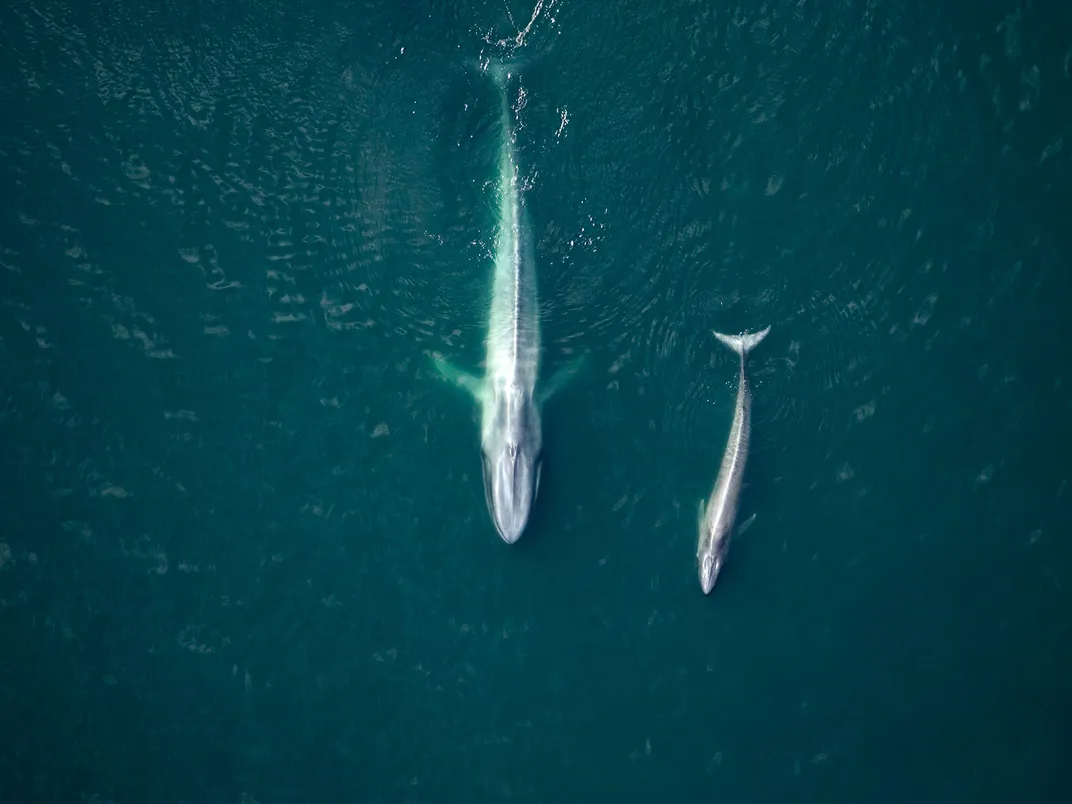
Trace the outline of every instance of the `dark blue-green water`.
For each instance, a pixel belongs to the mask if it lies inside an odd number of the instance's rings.
[[[533,2],[176,2],[13,0],[0,13],[0,802],[294,804],[301,802],[1069,802],[1067,753],[1072,741],[1072,556],[1068,451],[1072,443],[1072,229],[1072,17],[1055,2],[566,0]],[[484,503],[476,405],[429,369],[431,350],[479,372],[490,283],[498,103],[493,85],[466,62],[509,50],[520,38],[527,62],[511,90],[537,248],[546,376],[583,354],[583,370],[544,407],[545,466],[531,527],[513,547],[498,539]],[[710,334],[772,326],[753,358],[754,429],[740,519],[751,518],[710,598],[696,580],[697,506],[715,481],[736,394],[736,358]]]

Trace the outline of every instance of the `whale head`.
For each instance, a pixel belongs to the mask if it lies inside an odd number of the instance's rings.
[[[493,450],[483,450],[483,471],[488,509],[498,532],[505,543],[512,544],[519,539],[527,524],[537,494],[542,466],[542,458],[538,446],[528,439],[509,440]]]
[[[709,594],[713,589],[722,566],[722,557],[718,555],[708,554],[702,556],[699,571],[699,576],[702,589],[705,594]]]

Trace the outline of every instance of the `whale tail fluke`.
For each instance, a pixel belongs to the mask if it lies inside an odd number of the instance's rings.
[[[749,354],[767,335],[770,331],[770,326],[768,326],[761,331],[750,333],[742,333],[739,335],[730,335],[713,331],[714,336],[725,345],[737,352],[743,363]]]

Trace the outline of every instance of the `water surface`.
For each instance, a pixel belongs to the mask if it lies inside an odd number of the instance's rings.
[[[666,3],[492,2],[154,4],[34,0],[1,10],[0,415],[3,518],[0,522],[1,788],[5,801],[124,802],[743,801],[1064,801],[1069,700],[1068,375],[1070,57],[1067,15],[1048,4],[869,2]],[[496,537],[481,490],[477,409],[428,368],[430,349],[479,371],[491,270],[497,103],[492,85],[466,62],[510,47],[519,34],[530,59],[511,98],[520,116],[519,149],[537,239],[546,375],[581,353],[586,367],[545,409],[546,464],[531,529],[511,548]],[[736,391],[736,359],[710,332],[773,327],[753,356],[754,430],[741,517],[753,515],[711,597],[700,594],[695,565],[697,505],[713,486]]]

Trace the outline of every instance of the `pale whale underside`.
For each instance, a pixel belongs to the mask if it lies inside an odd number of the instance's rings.
[[[484,487],[489,514],[503,541],[513,544],[520,538],[528,522],[537,493],[542,467],[542,434],[541,405],[567,376],[577,371],[576,360],[537,396],[536,387],[539,373],[541,348],[535,261],[528,216],[520,186],[515,148],[516,136],[506,87],[512,75],[505,66],[494,64],[487,68],[499,90],[501,109],[501,135],[496,188],[497,200],[497,220],[491,300],[485,340],[485,375],[481,380],[455,367],[439,356],[434,357],[438,369],[447,377],[469,390],[481,405],[481,445]]]

